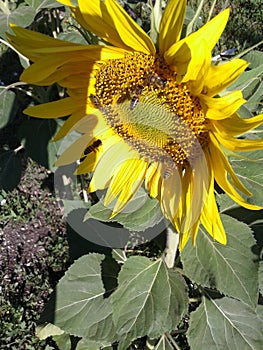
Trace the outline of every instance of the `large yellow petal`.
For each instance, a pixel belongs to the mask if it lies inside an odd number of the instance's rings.
[[[72,113],[76,110],[76,107],[70,97],[66,97],[66,98],[56,101],[46,103],[30,107],[29,107],[23,111],[27,115],[40,118],[51,119],[66,116]]]
[[[211,181],[208,193],[207,199],[204,205],[201,215],[201,221],[207,232],[217,241],[222,244],[226,244],[226,236],[224,228],[220,218],[217,205],[214,194],[214,177],[212,172],[211,177]]]
[[[218,148],[214,142],[214,145],[211,141],[209,148],[210,154],[210,159],[214,173],[215,179],[217,183],[225,193],[227,193],[229,197],[230,197],[236,202],[242,206],[250,210],[257,210],[262,209],[261,207],[251,204],[247,203],[233,187],[228,180],[227,175],[228,177],[228,172],[226,168],[225,170],[225,165],[223,160],[220,156],[221,154],[218,150]]]
[[[209,69],[205,77],[204,84],[207,96],[214,96],[234,82],[247,67],[250,64],[241,59],[234,59],[232,61],[218,65],[210,65]]]
[[[248,196],[251,196],[251,192],[244,186],[235,173],[232,168],[227,158],[217,142],[215,137],[211,134],[210,135],[210,139],[214,146],[214,151],[216,148],[217,155],[220,159],[220,161],[224,168],[230,176],[233,183],[235,187],[239,189],[241,191]]]
[[[78,1],[81,18],[85,20],[85,27],[92,32],[106,41],[118,47],[131,51],[139,51],[148,54],[155,54],[155,49],[151,40],[143,30],[135,23],[118,3],[114,0],[106,0],[102,1],[98,0],[89,1],[83,0]],[[78,13],[76,12],[76,16],[78,21]]]
[[[186,0],[170,0],[167,5],[162,16],[160,24],[160,30],[158,40],[159,51],[162,57],[166,51],[175,43],[180,40],[180,37],[184,20],[185,13],[186,7]]]
[[[161,187],[162,181],[160,167],[158,164],[159,163],[152,163],[147,170],[145,177],[145,186],[146,190],[148,190],[151,197],[155,198],[160,196],[161,191]]]
[[[122,162],[136,155],[130,149],[127,144],[126,144],[118,137],[115,138],[112,138],[112,146],[104,153],[99,160],[94,172],[92,179],[89,186],[89,192],[94,192],[94,191],[108,187],[110,180],[114,174],[116,169],[119,167]]]
[[[208,96],[202,95],[199,96],[200,101],[203,108],[206,113],[206,118],[216,120],[226,119],[236,112],[239,107],[247,101],[242,97],[242,92],[237,90],[219,98],[213,98]]]
[[[131,200],[138,190],[142,184],[145,178],[145,174],[148,166],[148,163],[141,159],[131,158],[123,162],[115,171],[114,175],[108,188],[104,203],[106,206],[110,203],[120,194],[115,204],[111,217],[113,217],[119,213],[127,204]]]
[[[179,204],[181,195],[182,195],[181,179],[177,168],[174,168],[172,173],[166,178],[163,178],[161,190],[161,208],[165,216],[166,217],[173,223],[175,220],[178,209]]]
[[[181,69],[180,74],[186,74],[182,71],[186,71],[186,66],[188,66],[190,60],[194,56],[194,52],[198,47],[198,45],[203,39],[206,43],[206,54],[211,51],[220,37],[226,25],[229,14],[229,9],[223,11],[197,31],[191,34],[187,37],[181,40],[173,45],[165,52],[164,56],[168,64],[177,69]]]
[[[228,137],[223,137],[219,134],[221,133],[216,133],[216,136],[219,142],[225,147],[233,151],[240,152],[252,151],[257,150],[263,149],[263,140],[261,139],[250,140],[248,139],[238,139],[230,136]]]
[[[220,120],[216,121],[216,120],[212,121],[212,123],[217,133],[228,139],[231,136],[238,136],[248,132],[249,131],[254,129],[262,124],[263,124],[263,114],[250,118],[244,119],[245,118],[240,118],[238,114],[236,113],[229,118],[225,119],[224,118],[221,122]]]

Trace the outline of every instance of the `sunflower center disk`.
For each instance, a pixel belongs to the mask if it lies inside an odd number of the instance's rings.
[[[110,60],[101,66],[96,77],[96,96],[92,95],[91,98],[95,106],[101,111],[110,127],[126,142],[134,149],[138,151],[142,158],[150,162],[162,162],[169,168],[181,165],[186,166],[186,164],[196,159],[208,142],[208,136],[205,117],[198,99],[191,94],[186,84],[177,84],[176,79],[176,73],[170,69],[160,58],[140,53],[128,54],[122,59]]]

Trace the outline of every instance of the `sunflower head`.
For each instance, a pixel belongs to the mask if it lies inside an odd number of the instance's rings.
[[[215,183],[237,203],[249,209],[260,209],[245,200],[240,194],[251,195],[235,174],[224,151],[246,151],[263,148],[263,141],[242,140],[237,137],[262,124],[262,115],[247,120],[239,117],[237,110],[245,102],[240,91],[222,94],[223,90],[239,77],[249,64],[239,58],[217,66],[211,62],[211,52],[226,25],[229,13],[227,8],[197,31],[184,38],[181,35],[187,1],[170,0],[162,16],[156,43],[133,21],[116,0],[92,1],[79,0],[76,6],[68,0],[62,0],[63,4],[70,6],[73,15],[80,24],[103,40],[106,45],[83,45],[57,40],[13,26],[14,35],[9,36],[11,43],[34,63],[20,76],[23,81],[39,85],[46,85],[56,82],[67,89],[68,96],[61,100],[28,108],[24,113],[41,118],[53,118],[70,115],[55,139],[61,138],[74,129],[83,134],[58,160],[58,166],[82,159],[77,173],[93,172],[88,191],[107,189],[104,204],[108,205],[114,201],[112,217],[123,210],[141,186],[145,187],[150,196],[158,199],[164,216],[168,218],[180,234],[180,250],[192,234],[193,243],[201,223],[208,233],[220,243],[226,244],[225,232],[218,212],[214,191]]]

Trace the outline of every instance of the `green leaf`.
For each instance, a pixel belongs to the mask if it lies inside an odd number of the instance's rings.
[[[25,3],[34,8],[37,12],[44,8],[54,8],[63,6],[62,4],[54,0],[24,0]]]
[[[65,333],[64,333],[60,335],[54,335],[53,338],[57,345],[59,349],[60,350],[71,350],[71,344],[70,335]]]
[[[0,31],[0,35],[4,38],[6,38],[5,32],[13,33],[10,27],[10,24],[15,24],[22,27],[26,27],[30,25],[33,21],[36,14],[36,12],[34,8],[30,6],[27,6],[23,4],[21,4],[21,5],[17,7],[18,8],[8,14],[0,13],[0,24],[1,22]]]
[[[58,327],[54,325],[51,323],[46,323],[48,324],[44,324],[37,326],[36,332],[39,339],[42,340],[47,338],[51,336],[57,335],[61,335],[65,333],[65,332]]]
[[[172,270],[168,270],[165,264],[161,259],[153,261],[145,257],[137,256],[128,259],[124,264],[118,278],[118,289],[112,294],[113,314],[113,319],[116,326],[118,335],[121,340],[119,346],[120,349],[126,349],[132,340],[145,335],[155,338],[166,332],[176,328],[182,317],[187,311],[187,289],[183,278],[176,272]]]
[[[263,261],[260,261],[259,268],[259,289],[262,295],[263,293]]]
[[[110,303],[110,298],[104,298],[104,290],[101,278],[101,263],[105,255],[97,254],[90,254],[81,257],[71,266],[64,276],[59,282],[56,288],[56,298],[53,312],[44,314],[41,321],[50,321],[69,334],[97,341],[106,341],[110,343],[115,340],[115,332],[112,320],[112,307]],[[48,305],[49,310],[52,308]]]
[[[103,203],[104,199],[105,198],[101,198],[100,201],[91,207],[84,220],[87,220],[91,218],[99,220],[105,222],[117,222],[123,225],[127,229],[135,231],[143,231],[156,225],[163,219],[163,215],[160,209],[159,202],[158,200],[149,197],[145,190],[142,188],[140,188],[134,197],[127,205],[124,209],[123,212],[117,215],[113,219],[109,219],[111,215],[114,204],[115,203],[111,204],[111,207],[105,207]]]
[[[222,215],[222,220],[227,236],[228,241],[226,246],[220,244],[216,242],[201,228],[198,233],[195,247],[189,242],[181,253],[181,258],[184,268],[184,272],[186,276],[197,283],[207,287],[214,288],[225,294],[241,300],[254,308],[257,304],[258,294],[258,267],[255,261],[257,258],[253,253],[251,248],[255,245],[255,241],[248,226],[228,216]]]
[[[231,163],[235,172],[238,176],[241,181],[247,188],[252,194],[252,196],[247,198],[249,203],[256,204],[262,206],[263,200],[263,166],[262,151],[255,152],[245,155],[252,160],[240,159],[231,159]]]
[[[167,335],[162,335],[162,337],[161,337],[156,345],[153,350],[173,350],[174,348],[170,343],[166,336]]]
[[[241,75],[236,81],[227,88],[227,91],[241,90],[245,99],[247,99],[253,95],[253,91],[255,88],[255,83],[259,84],[262,79],[263,71],[263,64],[262,64],[253,69],[243,72]]]
[[[191,349],[198,350],[208,349],[211,350],[223,350],[227,349],[236,350],[257,350],[262,348],[262,336],[263,322],[253,309],[237,300],[226,298],[211,300],[204,298],[202,303],[195,312],[191,313],[189,328],[187,334]]]
[[[241,58],[243,59],[250,63],[249,66],[250,70],[251,69],[255,68],[261,65],[259,64],[262,64],[262,60],[263,54],[261,51],[256,50],[252,50],[244,56]]]
[[[57,154],[60,142],[52,142],[52,139],[58,129],[58,124],[55,120],[43,119],[31,119],[24,122],[19,129],[19,135],[29,156],[40,164],[48,168],[53,170],[54,163],[57,157]]]
[[[5,89],[1,89],[0,92],[0,129],[6,126],[7,124],[10,120],[12,116],[12,110],[14,105],[15,99],[15,93],[9,90]]]
[[[20,180],[22,171],[21,156],[20,154],[10,150],[6,152],[0,153],[0,188],[5,189],[3,190],[9,191],[16,187],[18,184]]]
[[[102,342],[91,341],[84,338],[82,338],[77,344],[76,350],[96,350],[101,349],[101,350],[105,349],[105,346],[109,345]],[[110,349],[112,349],[111,346]]]

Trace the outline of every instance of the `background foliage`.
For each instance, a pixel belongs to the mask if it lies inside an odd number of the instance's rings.
[[[34,228],[33,243],[38,233],[41,248],[29,256],[23,254],[26,240],[31,237],[28,229],[21,240],[14,243],[17,247],[11,260],[9,253],[1,256],[1,303],[0,307],[1,323],[0,349],[55,349],[68,350],[117,349],[150,349],[220,349],[230,347],[234,349],[261,349],[262,313],[262,261],[258,270],[262,247],[262,212],[251,212],[239,207],[220,191],[217,197],[228,239],[228,245],[224,247],[212,241],[201,228],[194,248],[189,242],[181,255],[177,256],[175,269],[167,269],[161,258],[165,245],[165,232],[154,240],[128,251],[107,249],[87,242],[68,227],[67,232],[69,252],[65,237],[66,233],[56,206],[52,184],[53,165],[60,144],[50,142],[63,120],[37,120],[23,115],[22,110],[31,104],[37,104],[64,97],[65,92],[57,85],[46,87],[29,86],[19,81],[19,74],[30,64],[26,59],[16,54],[7,44],[5,32],[9,30],[10,22],[54,37],[77,42],[96,43],[97,38],[90,33],[82,31],[70,15],[69,11],[53,0],[1,0],[0,5],[0,163],[1,239],[2,251],[6,252],[9,247],[4,245],[8,232],[20,232],[21,228],[31,222]],[[242,117],[249,117],[263,110],[260,103],[262,96],[262,46],[256,47],[253,52],[247,49],[262,40],[262,8],[258,0],[245,1],[233,0],[230,5],[232,13],[229,23],[214,52],[214,56],[221,60],[228,59],[234,55],[239,55],[251,62],[248,70],[228,90],[241,89],[248,102],[240,111]],[[261,205],[263,201],[262,164],[259,153],[255,152],[246,156],[255,160],[232,159],[233,166],[246,185],[255,193],[253,200]],[[203,1],[203,7],[199,8],[201,1],[191,0],[189,5],[185,22],[185,32],[190,27],[194,30],[204,24],[206,20],[229,4],[225,1]],[[126,10],[146,31],[150,30],[151,1],[120,1]],[[108,222],[108,215],[100,202],[90,208],[89,216]],[[47,297],[55,287],[40,322],[42,326],[38,330],[39,340],[35,335],[35,323]],[[136,217],[139,225],[144,225],[149,206],[146,211]],[[123,216],[118,220],[129,229],[132,222]],[[36,222],[48,230],[41,237]],[[151,209],[153,214],[158,216],[153,202]],[[64,271],[64,277],[55,286]],[[67,271],[66,266],[75,261]],[[248,137],[259,137],[256,133]]]

